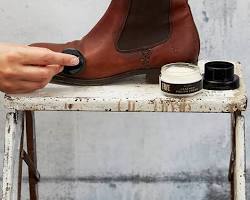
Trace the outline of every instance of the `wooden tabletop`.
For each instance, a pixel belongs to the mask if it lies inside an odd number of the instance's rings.
[[[5,107],[9,109],[41,111],[89,111],[112,112],[201,112],[212,112],[210,113],[226,112],[245,111],[247,106],[246,88],[240,63],[236,63],[236,72],[241,78],[240,88],[233,91],[212,91],[204,90],[199,94],[192,97],[180,98],[166,97],[161,91],[159,85],[155,84],[149,84],[145,83],[145,77],[139,76],[124,80],[111,85],[99,86],[70,86],[50,84],[45,88],[32,93],[15,95],[9,94],[5,94]],[[202,71],[204,68],[204,60],[198,63]]]

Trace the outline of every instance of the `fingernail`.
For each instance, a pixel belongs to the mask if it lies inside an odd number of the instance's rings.
[[[78,65],[79,63],[80,62],[78,57],[74,57],[71,61],[71,63],[74,67],[74,65]]]
[[[59,71],[60,74],[64,69],[64,67],[61,67]]]

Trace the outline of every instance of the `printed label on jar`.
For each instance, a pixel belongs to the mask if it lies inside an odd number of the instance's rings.
[[[184,84],[174,84],[168,83],[161,81],[161,90],[164,92],[171,94],[190,94],[195,93],[201,90],[202,90],[203,86],[202,85],[202,81],[194,82],[196,83]]]

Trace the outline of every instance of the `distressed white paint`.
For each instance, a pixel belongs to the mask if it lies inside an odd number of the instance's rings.
[[[173,112],[209,112],[207,113],[244,111],[247,105],[246,90],[240,64],[236,64],[236,73],[241,77],[241,86],[238,90],[232,91],[205,91],[195,97],[189,97],[184,99],[163,97],[162,95],[159,103],[164,103],[164,107],[159,110],[155,100],[149,99],[149,97],[156,97],[160,90],[159,86],[142,83],[136,84],[128,80],[127,84],[98,87],[82,87],[80,92],[71,91],[67,93],[65,87],[60,88],[64,91],[64,95],[58,96],[59,87],[55,87],[55,90],[48,95],[46,92],[50,87],[44,89],[31,94],[15,95],[6,95],[5,102],[9,109],[13,109],[55,111],[75,110],[88,111],[104,111],[110,108],[114,111],[124,111],[122,108],[122,100],[128,103],[127,111],[131,111],[146,112],[150,111]],[[23,124],[23,118],[18,119],[15,123],[14,113],[7,115],[13,118],[7,118],[6,133],[6,140],[4,176],[5,181],[3,187],[4,200],[9,200],[11,195],[16,196],[14,188],[15,182],[17,175],[14,169],[14,164],[18,159],[12,155],[18,155],[19,149],[15,142],[20,140],[22,130],[16,128],[18,124]],[[245,122],[243,116],[237,116],[236,121],[236,156],[234,180],[235,180],[235,200],[245,200],[245,137],[244,139]],[[166,104],[171,104],[172,110],[166,109]],[[136,107],[141,101],[141,110],[137,110]],[[201,70],[204,66],[204,62],[200,62]],[[224,104],[221,102],[225,102],[225,107],[220,107]],[[38,109],[37,105],[40,105],[42,109]],[[10,133],[12,129],[16,131]],[[152,101],[154,106],[151,108]],[[41,103],[41,95],[42,97],[42,104]],[[116,102],[117,98],[120,101]],[[85,93],[86,90],[89,94]],[[5,167],[9,165],[11,167]],[[16,135],[17,139],[14,137]]]
[[[3,180],[2,191],[3,195],[2,199],[5,200],[10,200],[17,199],[17,186],[18,168],[19,158],[20,146],[21,136],[23,129],[23,113],[24,112],[20,111],[15,113],[11,112],[6,115],[5,141],[4,158],[3,176]]]
[[[246,175],[246,163],[245,158],[246,160],[245,149],[245,118],[242,116],[237,116],[236,119],[236,139],[235,137],[236,145],[236,157],[235,162],[234,177],[235,181],[234,185],[235,189],[235,200],[246,200],[246,179],[245,181]]]
[[[161,174],[171,175],[178,172],[185,173],[191,171],[196,175],[203,177],[205,172],[215,170],[214,177],[225,178],[216,174],[221,170],[226,177],[229,157],[229,145],[230,137],[228,133],[227,115],[157,114],[152,113],[146,114],[71,113],[37,113],[40,168],[43,176],[49,177],[50,181],[42,183],[41,199],[75,199],[79,200],[86,199],[97,200],[107,199],[112,200],[123,199],[136,200],[140,197],[155,199],[161,194],[161,199],[175,199],[196,200],[226,199],[228,185],[213,182],[212,186],[207,182],[192,184],[188,186],[184,184],[172,183],[159,186],[120,184],[116,191],[105,184],[87,184],[77,180],[79,174],[82,176],[92,174],[98,175],[117,174]],[[107,7],[110,0],[44,0],[40,1],[28,0],[0,0],[0,40],[5,42],[30,43],[39,41],[62,42],[80,38],[95,24]],[[250,86],[249,54],[250,40],[250,1],[244,0],[189,0],[201,36],[201,59],[220,59],[237,60],[242,61],[248,89]],[[56,183],[57,177],[76,177],[73,182]],[[1,134],[0,157],[3,157],[3,134]],[[0,126],[4,129],[4,120],[2,116]],[[249,125],[250,119],[247,113],[246,121]],[[134,189],[133,194],[129,195],[130,188]],[[245,145],[250,153],[249,142]],[[250,141],[250,134],[246,134],[247,140]],[[188,125],[194,121],[195,127]],[[0,107],[3,110],[3,102],[1,102]],[[5,116],[5,110],[0,113]]]
[[[192,97],[176,98],[165,96],[161,91],[159,85],[155,84],[146,84],[141,80],[136,79],[120,83],[112,84],[114,85],[79,87],[50,85],[43,89],[30,94],[12,95],[6,95],[5,100],[6,107],[10,109],[44,111],[42,110],[81,111],[89,111],[132,112],[213,112],[223,112],[244,111],[246,108],[247,98],[245,85],[241,71],[240,64],[236,64],[236,72],[241,78],[241,86],[239,89],[232,91],[210,91],[204,90],[199,94]],[[201,62],[200,66],[203,69],[204,62]]]

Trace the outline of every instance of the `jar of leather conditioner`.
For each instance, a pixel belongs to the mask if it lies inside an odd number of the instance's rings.
[[[171,63],[173,64],[169,64],[162,67],[160,78],[160,82],[161,90],[167,95],[181,97],[191,96],[195,95],[200,92],[203,88],[203,78],[200,72],[200,70],[198,66],[192,64],[186,63]]]

